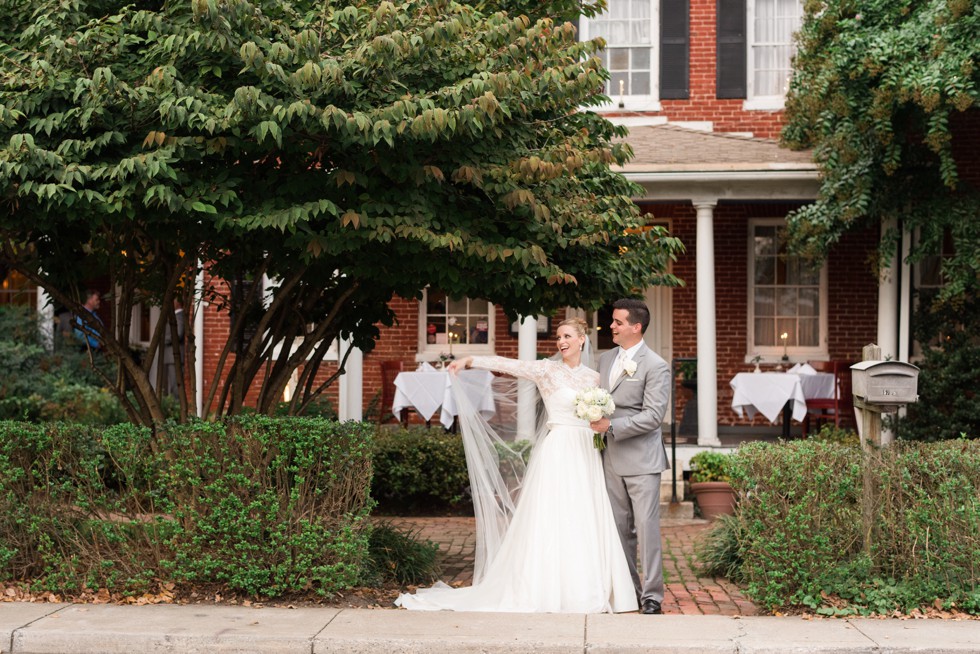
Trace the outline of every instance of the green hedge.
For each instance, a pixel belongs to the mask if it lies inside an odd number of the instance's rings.
[[[374,477],[372,483],[372,496],[378,503],[379,512],[391,514],[403,512],[418,513],[431,513],[473,510],[467,490],[469,483],[461,437],[440,428],[412,427],[405,429],[380,428],[376,434],[374,445]]]
[[[148,430],[127,425],[98,429],[77,425],[0,422],[0,579],[7,581],[31,580],[35,588],[63,591],[100,588],[133,593],[143,591],[162,580],[222,583],[231,589],[257,595],[276,595],[297,591],[328,593],[356,584],[367,564],[369,527],[372,427],[363,423],[338,423],[320,419],[249,416],[226,423],[167,425],[152,436]]]
[[[866,454],[861,448],[833,442],[804,441],[775,444],[754,443],[742,446],[734,458],[733,482],[741,498],[735,520],[720,522],[711,536],[700,545],[699,557],[743,584],[750,597],[770,609],[801,605],[825,614],[904,612],[934,604],[980,614],[980,463],[980,442],[967,440],[932,443],[902,443]],[[869,501],[871,548],[865,548],[863,501]],[[865,470],[872,492],[864,497]]]

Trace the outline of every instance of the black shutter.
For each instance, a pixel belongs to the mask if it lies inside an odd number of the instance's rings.
[[[747,93],[746,76],[747,57],[746,44],[746,23],[747,17],[746,0],[717,0],[717,47],[716,51],[717,98],[746,98]]]
[[[660,13],[660,99],[689,99],[689,0],[661,0]]]

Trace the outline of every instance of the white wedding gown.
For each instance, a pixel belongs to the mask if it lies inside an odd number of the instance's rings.
[[[472,366],[498,371],[534,381],[542,394],[548,415],[548,434],[535,445],[511,522],[495,555],[488,561],[484,576],[471,587],[453,588],[439,582],[433,587],[400,596],[395,603],[407,609],[508,612],[566,612],[585,613],[637,611],[636,594],[615,524],[605,485],[600,453],[593,446],[593,433],[587,422],[574,416],[574,398],[579,391],[599,385],[598,373],[584,366],[572,369],[557,361],[518,361],[497,357],[474,357]]]

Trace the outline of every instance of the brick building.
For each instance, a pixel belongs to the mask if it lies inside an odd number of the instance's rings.
[[[609,0],[606,13],[579,24],[582,38],[603,37],[608,45],[602,56],[612,76],[605,91],[610,101],[596,110],[630,129],[629,142],[636,156],[621,172],[644,189],[636,198],[650,224],[665,224],[688,248],[672,271],[687,283],[678,289],[650,288],[645,295],[655,317],[646,341],[667,360],[697,357],[697,431],[688,437],[685,448],[730,446],[741,439],[780,430],[762,418],[742,419],[732,410],[730,380],[736,373],[801,361],[858,359],[863,345],[877,341],[886,356],[906,360],[912,351],[908,327],[911,295],[921,276],[897,257],[880,278],[872,272],[872,254],[880,238],[877,230],[850,235],[835,245],[820,270],[809,270],[785,254],[781,228],[789,211],[815,198],[819,175],[808,154],[781,149],[777,143],[793,47],[792,36],[802,18],[802,0]],[[500,310],[477,298],[448,298],[430,287],[420,300],[395,298],[397,325],[385,329],[371,354],[354,353],[331,396],[343,417],[356,419],[390,410],[381,404],[381,361],[398,360],[406,370],[449,353],[550,354],[555,323],[566,315],[584,315],[593,325],[600,350],[611,346],[604,336],[609,311],[586,314],[573,308],[549,317],[511,325]],[[227,314],[205,304],[192,321],[199,346],[198,388],[206,388],[227,335]],[[677,387],[676,404],[678,422],[692,393]],[[321,374],[336,371],[336,351]],[[153,323],[153,310],[148,308],[142,327]]]

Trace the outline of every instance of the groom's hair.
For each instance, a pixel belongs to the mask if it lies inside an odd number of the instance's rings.
[[[650,323],[650,313],[648,308],[643,301],[635,299],[619,299],[613,305],[613,309],[626,310],[628,313],[628,322],[632,324],[641,323],[641,333],[645,333]]]

